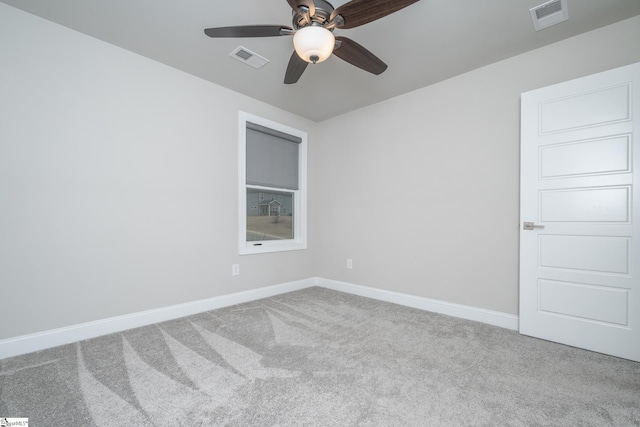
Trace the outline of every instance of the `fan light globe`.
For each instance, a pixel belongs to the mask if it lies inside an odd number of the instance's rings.
[[[294,34],[293,41],[295,50],[300,58],[308,62],[317,63],[324,61],[332,54],[335,44],[335,38],[332,32],[320,26],[309,26],[300,29]]]

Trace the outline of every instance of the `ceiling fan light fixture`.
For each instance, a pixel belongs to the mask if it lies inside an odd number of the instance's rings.
[[[332,32],[320,26],[315,25],[301,28],[295,34],[293,38],[294,47],[296,52],[300,58],[307,62],[314,63],[324,62],[332,53],[335,45],[335,38]]]

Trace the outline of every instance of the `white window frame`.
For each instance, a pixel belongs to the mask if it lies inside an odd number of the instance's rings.
[[[264,118],[240,111],[238,123],[238,171],[239,175],[238,200],[238,224],[239,254],[243,255],[307,249],[307,133]],[[301,140],[298,150],[298,190],[272,188],[252,185],[249,187],[268,191],[284,191],[293,193],[293,239],[280,240],[246,241],[247,229],[247,194],[246,171],[246,132],[247,122],[251,122],[262,126],[300,138]]]

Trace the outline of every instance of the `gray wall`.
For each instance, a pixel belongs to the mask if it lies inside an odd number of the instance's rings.
[[[238,257],[237,215],[237,132],[238,110],[243,110],[292,127],[312,131],[315,123],[28,14],[0,3],[0,261],[1,339],[312,277],[314,273],[313,235],[309,236],[310,250]],[[231,277],[231,264],[240,263],[240,277]]]
[[[316,213],[322,232],[316,241],[318,274],[322,277],[513,314],[518,312],[519,192],[519,93],[551,84],[640,61],[640,16],[632,19],[500,62],[378,104],[321,123],[313,159],[316,171],[331,171],[312,177],[319,202]],[[346,258],[353,259],[353,270],[346,270]]]

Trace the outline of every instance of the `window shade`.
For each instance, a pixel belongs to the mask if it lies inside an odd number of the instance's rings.
[[[298,154],[301,138],[261,126],[250,122],[246,122],[246,184],[298,190]]]

